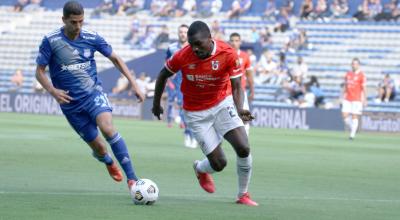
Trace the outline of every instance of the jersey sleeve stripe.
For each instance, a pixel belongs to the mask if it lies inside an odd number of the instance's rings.
[[[172,71],[170,67],[169,68],[167,63],[164,64],[166,65],[164,65],[166,69],[170,72],[174,74],[177,72],[173,71]]]
[[[240,74],[232,76],[229,78],[232,79],[237,78],[242,76],[243,74],[241,72]]]

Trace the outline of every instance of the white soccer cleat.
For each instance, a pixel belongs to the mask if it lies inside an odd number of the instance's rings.
[[[195,138],[191,138],[191,143],[190,147],[193,148],[193,149],[198,147],[198,143]]]
[[[185,135],[184,140],[184,146],[190,148],[191,148],[192,141],[191,140],[191,139],[189,135]]]

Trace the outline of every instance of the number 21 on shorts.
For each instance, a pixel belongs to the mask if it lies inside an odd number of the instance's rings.
[[[103,94],[98,95],[94,100],[96,106],[105,107],[109,107],[111,108],[110,104],[106,95],[107,94],[101,93]]]

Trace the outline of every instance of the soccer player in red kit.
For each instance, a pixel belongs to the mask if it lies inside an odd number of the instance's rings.
[[[248,110],[250,110],[249,106],[249,101],[252,101],[254,98],[254,89],[253,70],[250,59],[249,55],[245,52],[241,50],[240,51],[241,41],[241,35],[235,32],[230,35],[230,40],[229,40],[231,45],[237,52],[239,59],[241,67],[241,71],[243,74],[241,78],[241,83],[244,94],[243,109]],[[245,129],[247,134],[249,134],[250,125],[249,123],[245,123]],[[247,96],[246,87],[248,84],[249,92],[249,96]]]
[[[362,114],[363,106],[366,106],[366,78],[364,74],[360,68],[360,61],[357,57],[352,60],[352,71],[347,72],[344,79],[343,97],[342,108],[342,113],[343,119],[345,123],[350,129],[350,140],[353,140],[357,131],[361,114]],[[351,114],[351,118],[349,117]]]
[[[215,189],[212,173],[222,171],[228,163],[221,147],[223,137],[231,144],[237,155],[237,168],[239,188],[238,197],[235,203],[253,206],[259,205],[251,199],[248,190],[252,167],[252,159],[248,139],[244,127],[243,121],[249,121],[254,118],[249,111],[243,109],[243,91],[241,85],[241,70],[237,52],[225,42],[212,39],[209,27],[204,22],[196,21],[190,25],[188,32],[188,39],[189,45],[183,48],[168,60],[158,76],[156,83],[152,112],[159,120],[163,110],[159,103],[167,78],[180,70],[183,78],[181,88],[183,95],[183,103],[184,115],[187,121],[187,126],[191,129],[203,152],[207,156],[203,160],[194,162],[194,169],[201,187],[209,193],[213,193]]]

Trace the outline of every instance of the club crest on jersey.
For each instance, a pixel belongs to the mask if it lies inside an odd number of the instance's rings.
[[[89,58],[91,55],[91,50],[89,49],[84,49],[84,51],[83,56],[87,58]]]
[[[186,78],[190,81],[194,81],[194,75],[186,75]]]
[[[218,70],[219,66],[219,61],[211,61],[213,71],[214,70]]]
[[[187,67],[190,69],[195,69],[196,68],[196,64],[191,64]]]

